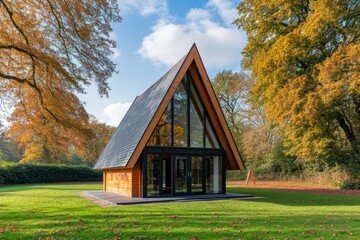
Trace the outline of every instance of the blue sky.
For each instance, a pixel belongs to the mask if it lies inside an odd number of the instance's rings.
[[[234,71],[240,71],[241,52],[247,41],[246,34],[231,23],[237,16],[236,7],[240,1],[218,0],[194,0],[190,1],[168,0],[118,0],[121,11],[123,22],[113,24],[113,32],[112,37],[118,42],[112,58],[117,65],[118,73],[113,75],[109,80],[111,89],[109,98],[102,98],[98,95],[96,86],[89,86],[85,95],[80,95],[80,99],[86,103],[86,108],[89,113],[94,115],[101,121],[114,126],[118,125],[133,100],[157,80],[174,64],[188,52],[194,42],[197,46],[211,80],[216,74],[224,69],[230,69]]]

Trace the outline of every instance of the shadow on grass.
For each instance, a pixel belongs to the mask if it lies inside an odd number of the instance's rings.
[[[11,192],[39,190],[62,190],[79,191],[83,191],[84,189],[82,184],[84,184],[96,186],[103,186],[99,183],[97,183],[91,184],[82,182],[78,182],[78,183],[71,184],[67,183],[42,183],[26,184],[6,185],[0,185],[0,195],[8,193],[6,192]],[[78,187],[74,187],[74,185],[79,185]]]

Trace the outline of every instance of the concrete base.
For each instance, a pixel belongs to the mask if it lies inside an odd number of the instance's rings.
[[[86,191],[85,193],[104,201],[107,201],[117,205],[124,205],[141,204],[150,203],[173,202],[178,202],[201,201],[208,201],[221,200],[234,199],[249,198],[253,198],[253,195],[233,193],[220,194],[198,195],[177,196],[163,197],[141,198],[132,198],[118,194],[110,192],[102,191]]]

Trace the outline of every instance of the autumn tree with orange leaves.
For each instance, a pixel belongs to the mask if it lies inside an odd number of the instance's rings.
[[[275,0],[264,1],[258,0],[245,0],[238,5],[239,18],[235,22],[239,28],[244,29],[248,36],[248,42],[243,53],[244,58],[242,62],[243,68],[250,70],[255,81],[252,90],[252,98],[265,108],[270,120],[275,122],[284,134],[287,154],[305,160],[324,161],[328,164],[338,164],[344,168],[353,179],[359,178],[360,166],[360,16],[360,2],[356,0],[326,0],[322,1],[308,0],[295,1]]]
[[[74,93],[84,93],[84,87],[93,83],[97,84],[100,96],[107,95],[109,88],[107,80],[115,70],[115,65],[110,58],[112,50],[116,45],[114,41],[110,39],[111,28],[110,23],[121,20],[116,0],[81,0],[77,1],[33,0],[22,0],[10,1],[0,0],[0,97],[1,104],[8,104],[15,109],[9,119],[11,123],[10,132],[26,146],[24,161],[36,161],[51,162],[61,158],[61,154],[65,153],[66,144],[60,144],[66,142],[74,142],[79,138],[89,136],[90,132],[88,123],[89,119],[83,105]],[[49,153],[48,149],[53,149],[53,153]]]

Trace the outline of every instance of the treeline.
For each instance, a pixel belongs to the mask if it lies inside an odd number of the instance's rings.
[[[234,104],[226,98],[222,100],[224,107],[229,107],[228,120],[238,124],[233,126],[234,135],[239,133],[238,129],[244,128],[238,137],[243,139],[239,143],[248,161],[249,166],[261,171],[292,175],[306,171],[317,173],[327,171],[345,172],[351,182],[360,182],[360,26],[360,5],[358,0],[340,1],[331,0],[327,1],[278,1],[274,0],[264,1],[243,0],[237,7],[239,17],[233,22],[247,33],[248,41],[243,51],[242,69],[249,72],[253,80],[245,93],[249,96],[240,98],[247,104],[238,103],[237,108],[233,108]]]
[[[235,140],[246,163],[247,168],[254,170],[258,179],[295,180],[299,180],[324,184],[333,184],[342,185],[346,179],[357,176],[359,169],[349,169],[348,162],[352,159],[347,159],[351,153],[345,154],[339,149],[336,156],[319,155],[315,158],[307,158],[291,153],[291,139],[288,139],[284,133],[283,126],[279,126],[275,121],[272,121],[264,107],[252,98],[253,94],[252,92],[255,80],[245,73],[239,73],[225,70],[215,76],[212,82],[219,101]],[[354,187],[359,185],[350,180],[347,185]],[[244,177],[242,173],[237,174],[233,172],[232,177]],[[314,144],[313,148],[316,148],[316,143],[308,142],[309,145]]]
[[[83,123],[85,131],[80,132],[76,129],[70,128],[66,128],[61,124],[43,119],[42,125],[37,125],[39,122],[31,122],[25,115],[17,120],[13,119],[10,125],[6,127],[0,124],[0,161],[11,162],[54,164],[84,165],[93,166],[99,156],[109,140],[115,128],[99,122],[93,116],[89,119],[83,119]],[[37,118],[32,121],[41,120],[41,118]]]

